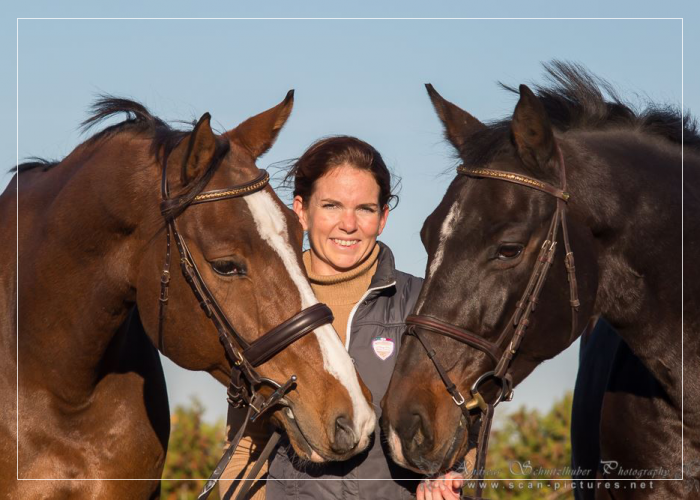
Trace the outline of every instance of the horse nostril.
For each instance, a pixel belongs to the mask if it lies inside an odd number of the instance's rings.
[[[335,421],[334,437],[330,447],[335,453],[344,454],[350,452],[356,447],[359,441],[353,430],[351,421],[346,415],[340,415]]]
[[[408,432],[404,435],[409,438],[407,443],[405,443],[407,451],[416,451],[424,446],[429,446],[432,438],[430,434],[430,430],[420,412],[415,412],[410,417],[408,424]]]

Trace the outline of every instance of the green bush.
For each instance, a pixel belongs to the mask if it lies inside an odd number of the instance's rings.
[[[498,420],[498,430],[492,430],[486,470],[499,473],[490,477],[509,478],[514,481],[491,481],[484,495],[487,499],[546,500],[574,498],[567,482],[560,483],[560,489],[554,490],[554,479],[570,479],[571,448],[570,437],[572,394],[568,393],[545,414],[522,407]],[[162,498],[166,500],[195,500],[205,480],[192,480],[188,478],[207,478],[215,467],[222,453],[225,440],[225,424],[222,419],[210,425],[202,420],[204,410],[200,401],[194,397],[189,407],[177,406],[171,418],[171,432],[162,483]],[[213,500],[219,500],[216,488],[209,497]],[[474,490],[464,490],[470,494]]]
[[[223,452],[223,446],[225,442],[225,424],[222,418],[214,424],[209,424],[202,419],[204,411],[201,403],[197,398],[193,398],[190,407],[177,406],[174,413],[171,417],[171,431],[163,476],[161,498],[168,500],[195,500],[206,480],[193,480],[189,478],[208,478],[215,467]],[[216,487],[209,498],[213,500],[218,500],[218,493]]]
[[[560,481],[555,490],[555,479],[571,479],[571,446],[570,437],[571,415],[573,395],[569,392],[560,400],[556,401],[549,411],[543,415],[538,411],[522,407],[498,420],[498,430],[492,430],[489,446],[486,469],[492,478],[511,479],[513,481],[490,481],[485,491],[485,497],[491,499],[544,500],[574,498],[568,481]]]

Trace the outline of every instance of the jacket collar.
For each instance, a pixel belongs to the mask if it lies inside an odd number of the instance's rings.
[[[376,241],[380,248],[378,259],[377,269],[370,283],[370,289],[375,288],[384,288],[395,283],[396,281],[396,273],[394,257],[389,247],[379,241]]]

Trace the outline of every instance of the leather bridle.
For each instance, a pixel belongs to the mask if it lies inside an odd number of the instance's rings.
[[[561,189],[528,176],[510,172],[479,168],[472,169],[461,166],[456,169],[459,174],[474,178],[500,180],[524,186],[544,192],[556,198],[556,209],[550,223],[548,232],[542,245],[526,288],[511,317],[495,343],[474,333],[426,315],[411,315],[407,317],[408,334],[416,337],[427,353],[455,404],[460,408],[467,424],[474,424],[480,416],[480,425],[476,445],[477,449],[474,470],[477,482],[476,496],[466,498],[481,498],[488,439],[495,408],[500,401],[510,401],[513,396],[511,363],[517,353],[528,325],[530,316],[535,310],[542,289],[553,261],[556,248],[558,231],[560,226],[566,252],[564,261],[568,277],[572,321],[570,339],[577,333],[577,315],[579,304],[574,258],[569,241],[566,215],[567,205],[570,195],[566,190],[565,164],[561,150],[557,146],[561,184]],[[426,330],[452,338],[484,353],[494,366],[493,370],[482,373],[471,386],[469,400],[465,399],[438,360],[425,335],[419,330]],[[487,402],[479,390],[486,381],[494,381],[501,389],[494,401]],[[505,350],[500,346],[510,338]]]
[[[249,343],[235,330],[203,279],[184,239],[178,230],[176,218],[187,206],[246,196],[262,190],[269,184],[269,174],[264,170],[259,170],[258,175],[251,181],[228,188],[203,192],[189,199],[185,197],[170,198],[167,176],[167,158],[163,163],[161,187],[161,212],[165,220],[166,236],[166,253],[161,279],[161,287],[159,303],[159,348],[163,351],[163,330],[168,302],[168,289],[170,281],[171,240],[174,240],[180,259],[181,272],[195,296],[201,308],[217,329],[220,340],[232,365],[227,401],[233,408],[247,408],[244,422],[208,480],[198,498],[202,500],[207,498],[228,464],[249,422],[253,422],[269,409],[278,405],[289,406],[284,396],[295,385],[297,378],[294,374],[283,384],[261,376],[256,369],[293,343],[320,326],[333,322],[333,314],[326,304],[317,303],[301,311],[254,341]],[[236,498],[243,498],[260,468],[280,438],[279,432],[275,431],[266,446],[256,465],[250,472]],[[259,389],[265,386],[273,392],[268,396],[264,396]],[[177,215],[171,215],[173,207],[179,208]]]

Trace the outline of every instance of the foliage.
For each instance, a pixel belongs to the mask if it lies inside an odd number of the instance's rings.
[[[569,481],[551,481],[558,479],[571,479],[571,449],[570,436],[571,414],[573,397],[570,391],[560,400],[556,401],[551,409],[543,416],[539,411],[521,407],[501,420],[497,430],[492,430],[487,458],[486,477],[509,479],[514,481],[491,481],[485,491],[485,497],[492,499],[550,499],[573,498]]]
[[[497,429],[492,430],[486,470],[491,476],[514,481],[491,481],[483,496],[490,499],[547,500],[574,498],[568,482],[559,482],[559,489],[554,489],[555,479],[570,479],[571,448],[570,434],[572,394],[568,393],[545,414],[522,407],[502,418]],[[190,478],[206,478],[215,467],[222,451],[226,424],[221,420],[212,425],[203,421],[203,406],[195,397],[189,407],[178,406],[171,418],[171,432],[162,485],[162,498],[166,500],[195,500],[205,481],[184,480]],[[210,498],[215,500],[219,498],[215,487]]]
[[[171,431],[163,476],[161,498],[168,500],[185,500],[196,499],[206,480],[186,480],[192,478],[208,478],[215,467],[223,451],[223,446],[225,442],[225,425],[222,419],[213,424],[209,424],[203,420],[204,409],[201,403],[197,398],[193,398],[189,407],[177,406],[171,418]],[[213,500],[218,500],[218,493],[216,487],[209,498]]]

